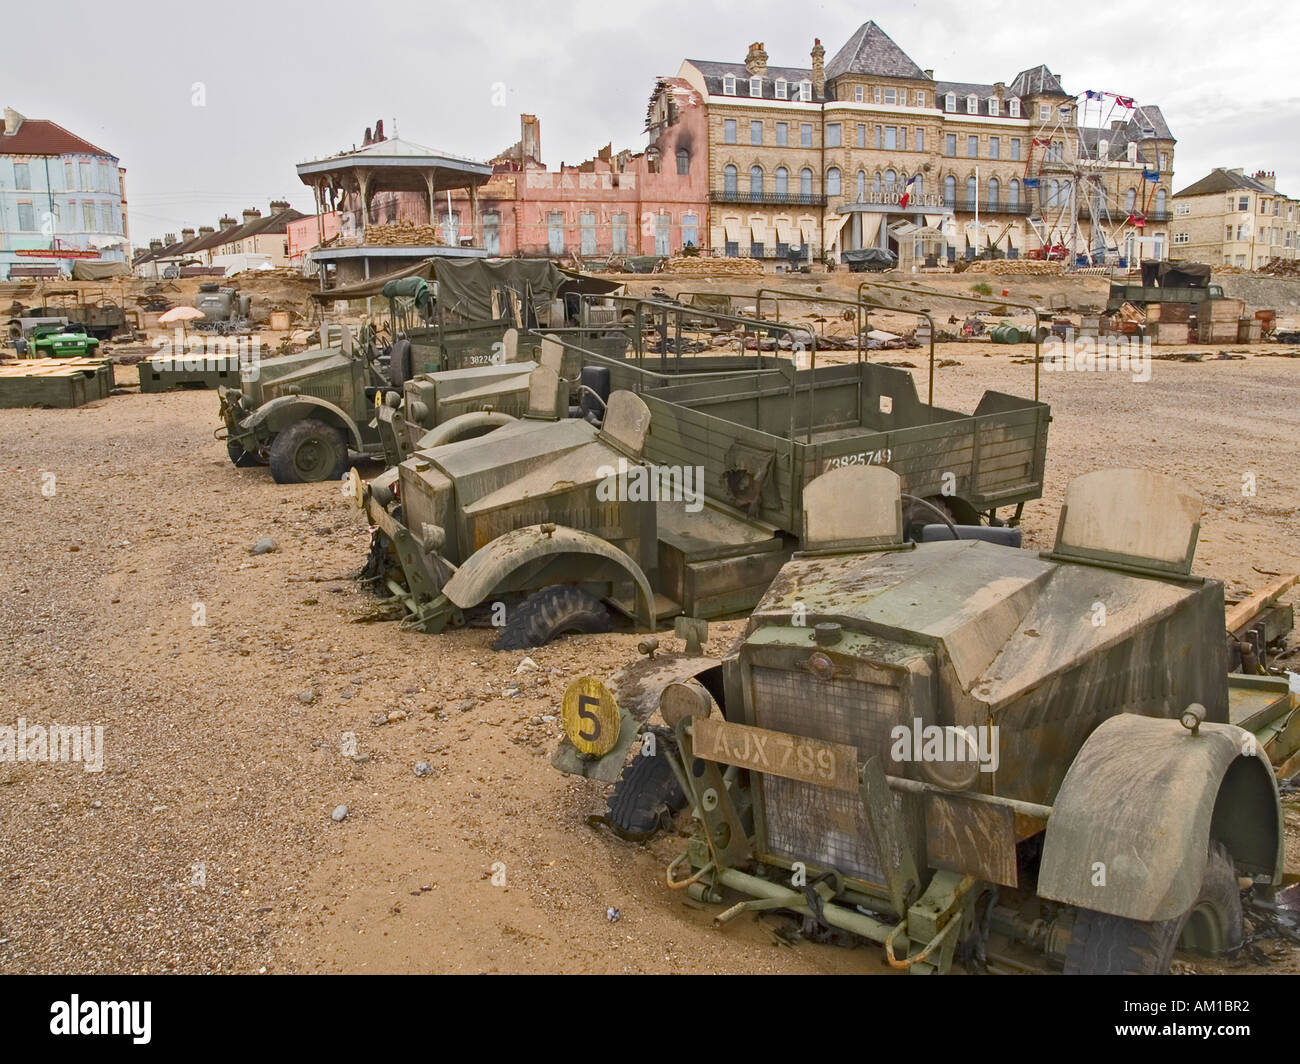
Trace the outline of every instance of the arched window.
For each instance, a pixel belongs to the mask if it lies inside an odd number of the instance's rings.
[[[978,197],[978,191],[977,180],[973,175],[967,178],[966,187],[966,209],[970,210]]]
[[[1136,193],[1135,189],[1131,188],[1127,191],[1125,204],[1126,206],[1126,211],[1131,214],[1134,211],[1136,203]]]
[[[1014,178],[1009,182],[1008,197],[1008,206],[1013,209],[1019,206],[1020,192],[1020,184],[1019,180]]]
[[[1166,191],[1163,189],[1158,189],[1155,198],[1155,212],[1164,212],[1166,209]]]
[[[804,167],[800,173],[800,194],[804,196],[811,196],[813,189],[813,173],[810,168]]]
[[[892,168],[886,170],[884,174],[884,189],[887,196],[894,192],[897,179],[896,173]]]
[[[788,195],[788,170],[784,167],[778,167],[775,173],[775,191],[777,195],[783,197]]]
[[[732,195],[737,193],[738,172],[736,166],[732,165],[727,165],[724,169],[724,193]]]
[[[859,202],[864,202],[866,198],[866,172],[860,169],[857,174],[856,183],[856,200]]]
[[[1050,180],[1048,188],[1047,206],[1052,207],[1058,206],[1060,202],[1060,197],[1059,182],[1056,180]]]
[[[752,197],[761,197],[763,194],[763,182],[764,176],[761,166],[755,165],[751,167],[749,178],[749,192]]]
[[[690,160],[689,153],[684,149],[679,149],[676,154],[677,164],[677,173],[680,175],[689,175],[690,169]]]
[[[1000,182],[996,177],[992,177],[988,180],[987,191],[990,210],[996,210],[1000,196]]]
[[[944,178],[943,189],[944,204],[950,207],[954,206],[956,198],[956,177],[949,175]]]
[[[924,178],[922,174],[918,173],[914,180],[911,191],[911,199],[918,200],[924,193]]]
[[[831,196],[837,196],[841,194],[841,171],[836,167],[830,167],[826,173],[826,195]]]
[[[1072,182],[1067,180],[1062,183],[1061,192],[1061,205],[1069,207],[1072,197]]]
[[[873,193],[875,201],[879,202],[882,192],[882,181],[880,172],[876,172],[873,177]]]

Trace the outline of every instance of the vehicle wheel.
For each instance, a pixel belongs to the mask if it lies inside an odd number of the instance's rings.
[[[1238,879],[1231,857],[1223,845],[1212,841],[1199,896],[1191,908],[1178,918],[1160,922],[1142,922],[1079,908],[1063,968],[1066,974],[1167,974],[1178,946],[1209,955],[1239,948],[1243,940],[1243,921]]]
[[[602,821],[620,837],[632,841],[644,841],[670,825],[672,818],[686,806],[687,800],[666,758],[658,752],[664,748],[675,749],[671,734],[667,728],[653,728],[657,749],[655,756],[636,755],[624,769],[608,799],[608,814]]]
[[[554,585],[531,594],[515,609],[494,644],[496,650],[513,650],[541,646],[563,635],[608,632],[612,626],[608,611],[596,597],[581,589],[570,585]]]
[[[401,393],[405,381],[412,377],[412,348],[409,340],[404,337],[400,337],[391,345],[388,377],[393,387]]]
[[[346,443],[338,430],[316,419],[304,419],[291,425],[276,436],[270,447],[270,466],[273,479],[278,483],[306,483],[340,479],[346,471],[348,455]]]
[[[233,465],[239,468],[245,468],[255,466],[259,464],[257,457],[249,453],[239,444],[232,440],[227,440],[227,447],[228,455]]]

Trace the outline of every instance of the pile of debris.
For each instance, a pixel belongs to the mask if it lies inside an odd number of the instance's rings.
[[[1058,275],[1064,273],[1064,263],[1057,261],[1044,261],[1021,259],[996,259],[994,260],[977,260],[968,264],[963,273],[991,274],[1001,276],[1043,276]]]
[[[440,227],[403,222],[368,226],[364,232],[363,243],[368,246],[426,246],[441,245],[445,244]]]
[[[1300,277],[1300,260],[1279,258],[1273,258],[1267,263],[1257,269],[1257,273],[1268,276],[1293,277]]]
[[[663,263],[662,272],[687,277],[721,276],[728,277],[741,277],[762,276],[764,272],[762,263],[759,259],[734,257],[676,256]]]

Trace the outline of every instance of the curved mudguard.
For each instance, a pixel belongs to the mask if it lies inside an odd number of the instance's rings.
[[[1087,739],[1063,780],[1049,817],[1038,882],[1039,896],[1138,921],[1165,921],[1179,916],[1193,906],[1201,885],[1211,836],[1227,846],[1240,870],[1272,882],[1281,882],[1283,851],[1281,808],[1273,771],[1251,733],[1233,725],[1204,723],[1194,735],[1177,720],[1121,714],[1104,721]]]
[[[546,557],[567,554],[587,554],[614,562],[628,573],[635,582],[645,608],[645,623],[647,630],[654,631],[655,613],[653,592],[643,571],[627,554],[591,533],[564,526],[549,526],[552,531],[543,531],[544,526],[539,524],[512,530],[492,540],[466,559],[442,590],[447,599],[462,609],[477,605],[496,590],[504,579],[524,565]]]
[[[426,433],[416,442],[415,450],[421,450],[465,439],[474,433],[485,434],[484,430],[489,431],[515,422],[517,418],[512,415],[497,411],[475,411],[458,415],[435,427]]]
[[[264,425],[271,435],[275,435],[294,423],[305,418],[314,417],[332,424],[336,423],[344,427],[354,450],[363,450],[364,446],[359,428],[350,416],[339,407],[317,397],[296,395],[277,397],[260,406],[240,424],[241,434],[249,434]],[[321,414],[329,415],[321,418]]]

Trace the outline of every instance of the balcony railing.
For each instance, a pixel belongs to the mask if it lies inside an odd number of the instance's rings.
[[[825,195],[798,193],[763,192],[759,193],[743,192],[732,190],[712,190],[710,194],[710,201],[715,203],[765,205],[780,205],[822,207],[826,205],[827,200]]]
[[[1025,199],[1018,199],[1014,201],[1004,200],[993,200],[981,198],[974,199],[960,198],[947,204],[953,211],[962,213],[971,214],[975,213],[977,207],[980,214],[1000,214],[1029,215],[1032,209],[1031,204]]]

